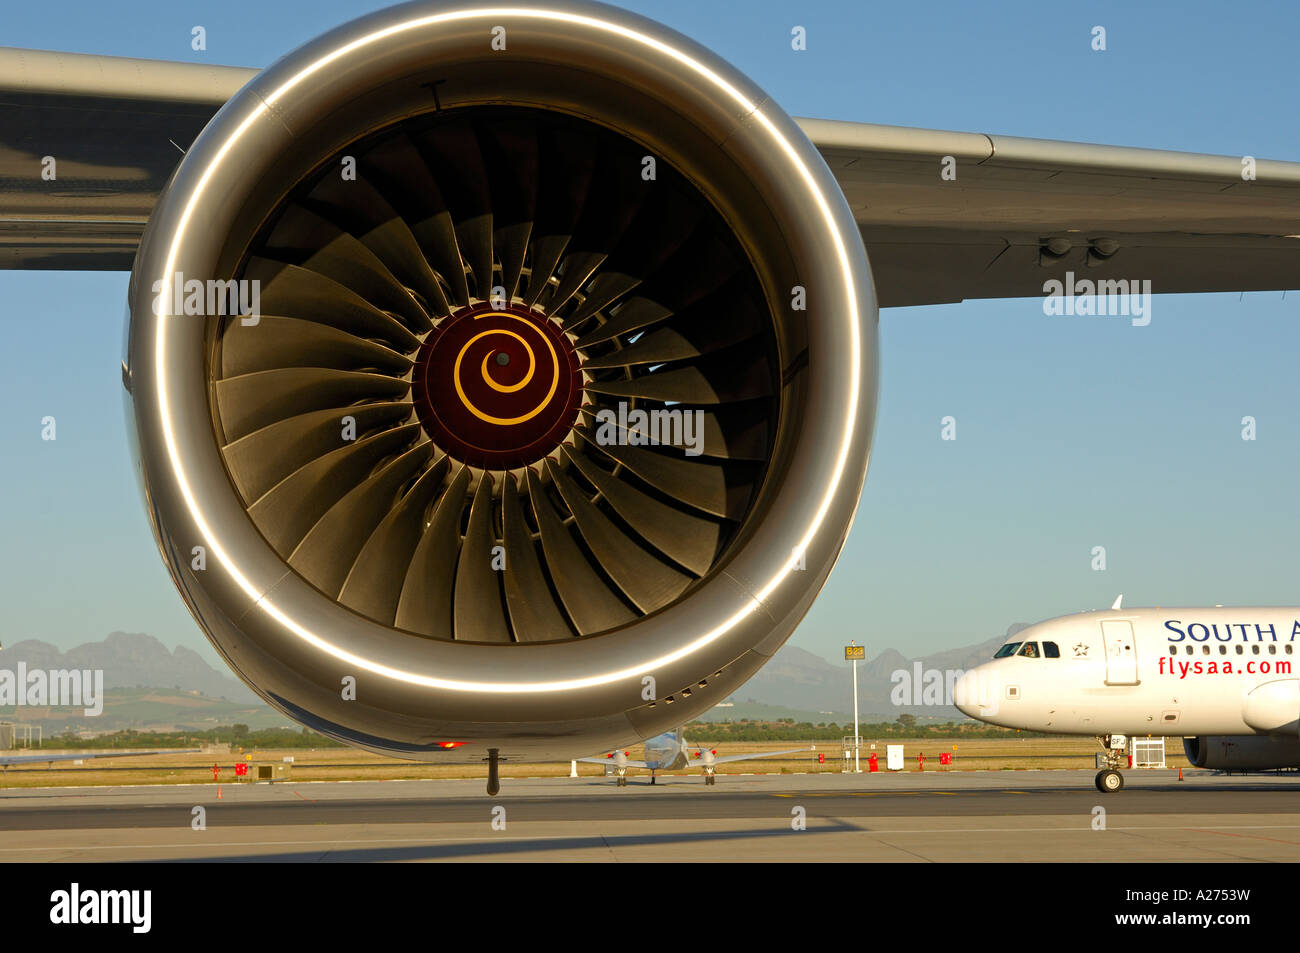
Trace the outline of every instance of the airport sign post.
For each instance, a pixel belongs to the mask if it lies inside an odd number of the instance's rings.
[[[865,658],[865,646],[858,646],[854,641],[845,647],[845,659],[851,661],[852,667],[854,710],[854,773],[861,773],[859,755],[860,742],[858,716],[858,698],[856,669],[858,660]]]

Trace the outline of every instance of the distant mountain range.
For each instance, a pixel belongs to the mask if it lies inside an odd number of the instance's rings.
[[[924,720],[960,720],[966,716],[946,702],[948,673],[966,670],[990,659],[998,647],[1026,624],[1018,623],[1009,627],[1006,633],[976,645],[946,650],[921,657],[908,657],[892,647],[857,665],[860,721],[892,721],[905,712]],[[745,702],[793,709],[825,715],[820,720],[842,722],[853,710],[851,663],[830,661],[805,650],[788,644],[730,699],[739,707]],[[926,693],[926,684],[937,684],[933,672],[944,684],[943,704],[933,704],[933,692]],[[715,709],[710,715],[711,720],[728,719],[727,709]]]
[[[87,669],[104,671],[105,706],[102,716],[86,717],[78,710],[0,706],[0,719],[42,724],[46,731],[66,730],[109,731],[127,727],[139,729],[205,728],[237,721],[255,727],[277,726],[286,722],[232,675],[213,668],[198,653],[180,646],[171,650],[149,634],[113,632],[101,641],[86,643],[64,652],[45,642],[30,639],[4,647],[0,654],[0,669],[15,671],[20,661],[29,669]],[[1025,625],[1017,623],[1004,634],[975,645],[911,658],[891,648],[858,665],[859,715],[862,722],[895,720],[902,713],[914,714],[920,721],[964,718],[936,686],[951,680],[947,673],[967,669],[990,658],[997,646]],[[849,662],[831,662],[804,649],[787,645],[728,701],[732,704],[710,711],[708,720],[758,716],[758,712],[782,711],[781,715],[819,721],[847,722],[853,711]]]
[[[35,640],[28,640],[5,646],[0,653],[0,669],[13,669],[20,660],[30,669],[79,669],[104,670],[104,689],[149,687],[198,691],[205,696],[242,704],[262,704],[259,698],[230,673],[216,670],[194,651],[180,646],[171,651],[159,640],[147,634],[114,632],[97,642],[88,642],[63,652],[51,644]]]

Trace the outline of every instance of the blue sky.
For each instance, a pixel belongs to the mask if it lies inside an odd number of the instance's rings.
[[[1010,624],[1108,604],[1123,590],[1128,604],[1294,604],[1300,520],[1290,480],[1300,467],[1295,355],[1300,353],[1300,293],[1156,297],[1150,327],[1133,328],[1123,318],[1045,318],[1038,298],[883,312],[881,404],[867,489],[841,563],[792,643],[831,658],[848,639],[919,654],[989,638]],[[1212,3],[750,3],[674,2],[629,4],[718,51],[796,115],[1300,160],[1295,53],[1300,6],[1257,2],[1239,17]],[[130,471],[118,369],[127,276],[114,274],[0,274],[0,379],[3,517],[0,526],[0,642],[36,637],[67,647],[117,630],[142,631],[215,657],[180,602],[158,558]],[[261,66],[325,30],[384,3],[139,0],[129,5],[73,2],[9,5],[1,42],[9,46]],[[1109,49],[1097,54],[1088,46],[1093,25],[1105,25]],[[938,439],[945,414],[959,421],[955,443]],[[794,24],[807,29],[807,52],[789,49]],[[207,30],[206,54],[189,48],[194,24]],[[57,417],[58,440],[40,440],[40,420]],[[1239,438],[1245,415],[1258,418],[1258,440]],[[1090,569],[1093,546],[1106,546],[1108,570]]]

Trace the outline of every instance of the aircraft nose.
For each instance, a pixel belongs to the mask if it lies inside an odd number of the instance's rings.
[[[955,682],[953,694],[953,703],[962,713],[972,718],[976,717],[979,709],[978,686],[978,679],[974,670],[968,670]]]
[[[1000,670],[997,664],[984,664],[967,671],[955,683],[953,691],[953,703],[964,714],[977,720],[988,721],[998,713],[998,701],[1001,693]]]

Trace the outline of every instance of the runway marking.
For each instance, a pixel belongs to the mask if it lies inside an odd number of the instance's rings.
[[[1224,830],[1216,830],[1208,829],[1200,832],[1207,833],[1217,833],[1226,836],[1259,839],[1280,843],[1291,844],[1296,846],[1300,846],[1300,842],[1283,840],[1274,838],[1263,837],[1259,835],[1239,834]]]
[[[146,850],[208,848],[219,849],[266,846],[311,846],[375,843],[406,843],[431,844],[482,841],[480,836],[461,837],[371,838],[317,840],[202,843],[196,842],[164,844],[72,845],[17,848],[0,848],[0,853],[62,852],[69,853],[98,850]],[[1091,827],[1018,827],[1011,828],[966,828],[888,829],[820,830],[811,826],[808,832],[827,834],[855,833],[883,837],[899,834],[942,834],[1073,832],[1095,834]],[[1300,830],[1300,825],[1235,825],[1211,829],[1184,827],[1116,827],[1111,825],[1106,832],[1124,832],[1148,836],[1164,831],[1207,833],[1227,833],[1231,830]],[[572,840],[575,835],[538,835],[529,837],[512,837],[505,840],[512,842],[540,842],[556,840]],[[588,836],[596,848],[596,840],[605,838],[605,834],[593,834]],[[1300,842],[1278,841],[1299,846]]]

